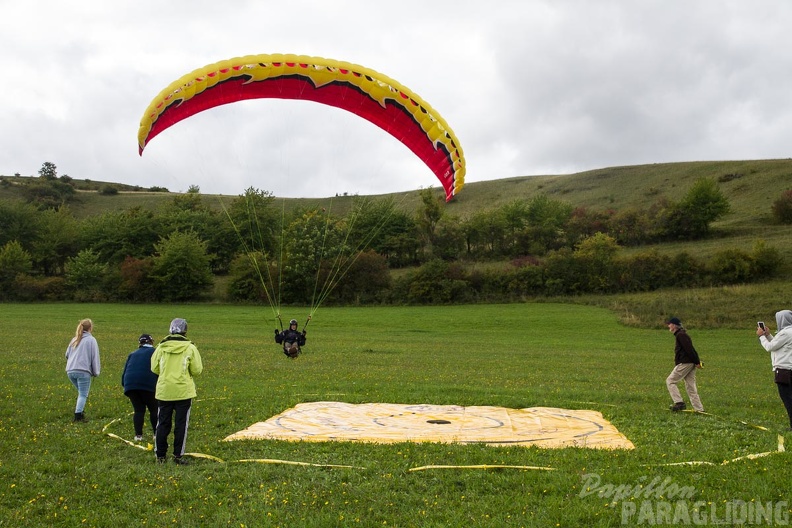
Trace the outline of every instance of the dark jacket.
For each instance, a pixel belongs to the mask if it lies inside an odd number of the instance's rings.
[[[697,352],[694,347],[691,339],[684,328],[679,328],[674,334],[676,338],[675,351],[675,365],[691,363],[697,365],[701,362]]]
[[[151,371],[151,358],[154,351],[154,346],[142,346],[129,355],[125,364],[122,376],[122,383],[125,395],[128,391],[135,390],[142,390],[151,392],[155,392],[158,376]]]
[[[300,332],[296,330],[292,330],[289,328],[275,335],[275,342],[279,344],[283,343],[285,346],[290,344],[295,343],[300,347],[305,345],[306,339],[305,332]]]

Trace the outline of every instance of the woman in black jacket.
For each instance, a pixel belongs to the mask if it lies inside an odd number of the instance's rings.
[[[154,349],[152,336],[148,334],[142,334],[139,339],[139,348],[128,356],[122,375],[122,382],[124,393],[130,400],[134,409],[133,420],[136,441],[143,441],[143,427],[146,409],[149,409],[149,417],[152,431],[156,431],[158,402],[155,397],[155,393],[158,376],[151,371],[151,359]]]

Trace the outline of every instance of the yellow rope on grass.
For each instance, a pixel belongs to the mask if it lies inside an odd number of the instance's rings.
[[[484,464],[482,465],[429,465],[409,469],[408,472],[421,471],[435,469],[499,469],[503,468],[510,469],[533,470],[550,471],[555,471],[555,468],[547,467],[530,466],[510,465],[494,465]]]
[[[273,459],[243,459],[236,461],[241,463],[248,462],[268,464],[279,464],[292,465],[316,467],[335,468],[362,469],[367,469],[364,467],[346,465],[326,464],[321,464],[304,462]]]

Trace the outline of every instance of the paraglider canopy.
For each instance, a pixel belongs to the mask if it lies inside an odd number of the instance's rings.
[[[198,69],[173,82],[154,98],[142,117],[138,135],[139,152],[141,156],[147,144],[157,135],[176,123],[204,110],[247,99],[270,98],[308,100],[346,110],[371,122],[398,139],[423,161],[441,181],[448,202],[464,186],[465,164],[463,152],[455,135],[442,117],[416,94],[396,81],[375,71],[355,64],[318,57],[277,54],[262,54],[225,60]]]

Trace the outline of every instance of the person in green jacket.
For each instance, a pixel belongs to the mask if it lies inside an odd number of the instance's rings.
[[[168,447],[167,440],[173,425],[172,420],[175,412],[175,422],[173,456],[176,464],[188,464],[184,457],[192,398],[197,395],[193,377],[201,374],[203,367],[201,356],[196,346],[186,338],[187,324],[186,319],[176,318],[170,324],[170,332],[157,346],[151,358],[151,371],[158,375],[155,394],[158,404],[158,412],[155,439],[155,451],[158,463],[165,463]]]

